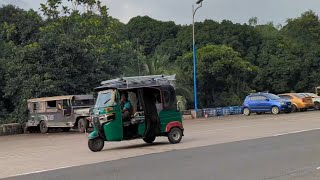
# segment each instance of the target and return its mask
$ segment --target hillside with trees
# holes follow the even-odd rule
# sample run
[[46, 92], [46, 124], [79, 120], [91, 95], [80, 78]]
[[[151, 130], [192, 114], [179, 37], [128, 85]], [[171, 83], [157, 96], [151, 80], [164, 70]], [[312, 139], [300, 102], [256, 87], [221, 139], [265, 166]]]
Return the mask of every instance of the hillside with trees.
[[[108, 14], [108, 8], [99, 1], [85, 0], [71, 0], [73, 7], [64, 7], [60, 1], [48, 0], [46, 4], [42, 4], [39, 12], [32, 10], [24, 10], [9, 4], [0, 8], [0, 122], [24, 122], [27, 118], [27, 98], [72, 94], [93, 93], [93, 88], [99, 85], [101, 81], [116, 77], [138, 75], [169, 74], [177, 74], [177, 94], [186, 98], [191, 108], [193, 97], [192, 25], [178, 25], [171, 21], [167, 22], [159, 21], [146, 16], [133, 17], [126, 25]], [[313, 91], [315, 86], [320, 86], [320, 19], [315, 12], [309, 11], [294, 19], [289, 19], [283, 27], [276, 27], [271, 23], [259, 26], [256, 18], [249, 19], [247, 24], [240, 24], [225, 20], [221, 22], [210, 20], [196, 23], [196, 32], [198, 67], [198, 79], [199, 107], [212, 107], [234, 105], [241, 105], [245, 95], [253, 91], [269, 91], [275, 93]], [[79, 7], [84, 10], [79, 11]]]

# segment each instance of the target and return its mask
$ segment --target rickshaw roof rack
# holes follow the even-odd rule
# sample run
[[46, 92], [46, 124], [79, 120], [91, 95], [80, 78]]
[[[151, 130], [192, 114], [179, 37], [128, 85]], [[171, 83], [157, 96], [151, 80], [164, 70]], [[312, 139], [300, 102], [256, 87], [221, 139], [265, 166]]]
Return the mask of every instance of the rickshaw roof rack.
[[170, 76], [162, 75], [140, 76], [128, 77], [124, 77], [110, 80], [104, 81], [100, 84], [103, 86], [98, 88], [101, 88], [105, 87], [122, 88], [131, 88], [146, 87], [150, 86], [169, 85], [173, 85], [172, 82], [176, 80], [175, 77], [177, 75], [173, 74], [175, 75], [168, 75]]
[[93, 99], [94, 99], [93, 95], [86, 94], [88, 95], [72, 95], [56, 96], [46, 97], [36, 98], [30, 99], [27, 101], [28, 103], [33, 102], [50, 101], [64, 100], [69, 99], [73, 99], [75, 98], [76, 100]]

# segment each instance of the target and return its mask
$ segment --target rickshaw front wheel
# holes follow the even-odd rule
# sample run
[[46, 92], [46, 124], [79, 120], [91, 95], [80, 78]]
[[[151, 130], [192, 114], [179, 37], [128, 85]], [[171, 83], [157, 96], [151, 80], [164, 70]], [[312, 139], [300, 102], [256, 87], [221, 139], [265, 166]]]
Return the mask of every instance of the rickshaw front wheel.
[[102, 150], [104, 146], [104, 140], [102, 138], [98, 137], [97, 138], [91, 139], [89, 139], [88, 144], [89, 149], [94, 152], [97, 152]]
[[183, 134], [182, 136], [182, 132], [180, 128], [176, 127], [172, 128], [168, 134], [168, 138], [170, 142], [170, 143], [175, 144], [179, 143], [181, 141]]
[[156, 138], [154, 135], [153, 137], [151, 137], [143, 138], [144, 141], [149, 144], [153, 143]]

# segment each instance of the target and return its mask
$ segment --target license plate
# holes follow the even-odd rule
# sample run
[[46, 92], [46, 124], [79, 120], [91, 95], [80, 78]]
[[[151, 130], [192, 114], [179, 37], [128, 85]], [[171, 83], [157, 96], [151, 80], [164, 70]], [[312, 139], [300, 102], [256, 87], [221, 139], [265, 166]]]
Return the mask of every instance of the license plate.
[[291, 108], [292, 106], [293, 105], [288, 105], [288, 108]]

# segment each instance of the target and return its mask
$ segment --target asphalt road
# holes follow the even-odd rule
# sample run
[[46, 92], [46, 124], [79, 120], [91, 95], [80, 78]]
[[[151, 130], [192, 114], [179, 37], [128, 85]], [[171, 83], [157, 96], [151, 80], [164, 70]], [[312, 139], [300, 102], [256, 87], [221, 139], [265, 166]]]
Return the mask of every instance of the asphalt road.
[[175, 180], [181, 179], [186, 180], [263, 180], [276, 180], [299, 179], [303, 180], [320, 179], [319, 173], [317, 169], [320, 165], [320, 145], [319, 140], [320, 134], [320, 130], [268, 138], [266, 138], [229, 143], [185, 150], [180, 150], [137, 157], [69, 168], [34, 174], [16, 177], [7, 180], [44, 180], [65, 179], [84, 180], [88, 179], [93, 180]]
[[[162, 137], [157, 139], [154, 145], [147, 145], [142, 140], [126, 141], [119, 143], [107, 143], [103, 151], [98, 153], [92, 153], [87, 146], [87, 139], [86, 135], [72, 132], [68, 133], [32, 134], [0, 137], [0, 178], [13, 177], [40, 172], [46, 172], [50, 174], [52, 170], [58, 169], [73, 168], [84, 165], [94, 166], [93, 171], [83, 171], [89, 174], [100, 167], [95, 163], [103, 163], [113, 161], [113, 170], [122, 174], [118, 168], [122, 167], [129, 172], [138, 171], [137, 167], [130, 164], [131, 160], [121, 161], [121, 159], [149, 155], [142, 162], [148, 162], [148, 159], [153, 159], [153, 154], [158, 153], [169, 152], [167, 165], [162, 169], [163, 164], [156, 165], [154, 170], [151, 165], [146, 168], [146, 177], [148, 171], [152, 172], [161, 171], [162, 175], [165, 179], [170, 177], [166, 175], [167, 168], [173, 165], [169, 159], [176, 159], [178, 175], [185, 170], [189, 171], [196, 170], [199, 172], [210, 163], [202, 159], [206, 156], [198, 157], [206, 152], [217, 152], [210, 154], [216, 163], [210, 165], [223, 171], [223, 167], [229, 167], [224, 163], [224, 159], [218, 159], [223, 155], [228, 156], [233, 163], [239, 163], [241, 159], [243, 164], [247, 161], [245, 152], [251, 148], [259, 149], [265, 147], [260, 142], [261, 138], [270, 137], [272, 140], [270, 148], [270, 156], [277, 152], [277, 147], [282, 146], [281, 143], [286, 144], [287, 139], [278, 144], [272, 145], [273, 141], [283, 138], [282, 135], [295, 133], [308, 132], [311, 130], [320, 130], [320, 111], [275, 115], [264, 115], [260, 116], [254, 115], [249, 117], [239, 116], [233, 116], [222, 118], [204, 119], [188, 121], [184, 121], [185, 131], [185, 136], [180, 144], [173, 145], [168, 142], [167, 138]], [[320, 151], [309, 143], [309, 135], [299, 139], [307, 144], [301, 144], [301, 150], [311, 150], [319, 154]], [[196, 152], [191, 155], [180, 157], [180, 150], [184, 155], [186, 149], [204, 147], [204, 148], [189, 150]], [[199, 164], [195, 167], [191, 165], [198, 160], [205, 163], [203, 166]], [[320, 174], [316, 171], [307, 175], [312, 177]], [[258, 150], [253, 156], [259, 159], [260, 155]], [[166, 153], [164, 155], [158, 154], [154, 158], [160, 157], [165, 159]], [[243, 166], [244, 171], [251, 171], [249, 167]], [[288, 148], [283, 147], [283, 151], [289, 150], [290, 144], [287, 144]], [[252, 144], [242, 140], [253, 140]], [[311, 154], [310, 157], [314, 160], [318, 159]], [[307, 161], [309, 156], [301, 156]], [[179, 173], [179, 167], [186, 167], [183, 169]], [[273, 166], [274, 163], [267, 163], [268, 166]], [[265, 166], [263, 166], [267, 172], [269, 167]], [[73, 170], [74, 177], [78, 177]], [[129, 166], [124, 166], [128, 161]], [[238, 156], [239, 161], [235, 162]], [[120, 160], [118, 163], [113, 160]], [[291, 135], [296, 138], [296, 134]], [[267, 149], [262, 149], [262, 153]], [[300, 153], [295, 156], [300, 157]], [[153, 163], [158, 163], [154, 159]], [[227, 155], [223, 153], [232, 153]], [[232, 144], [225, 144], [232, 142]], [[136, 163], [140, 161], [133, 161]]]

